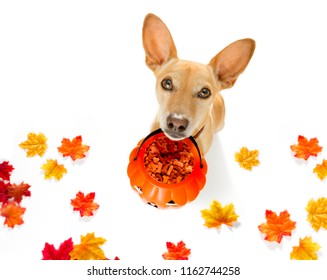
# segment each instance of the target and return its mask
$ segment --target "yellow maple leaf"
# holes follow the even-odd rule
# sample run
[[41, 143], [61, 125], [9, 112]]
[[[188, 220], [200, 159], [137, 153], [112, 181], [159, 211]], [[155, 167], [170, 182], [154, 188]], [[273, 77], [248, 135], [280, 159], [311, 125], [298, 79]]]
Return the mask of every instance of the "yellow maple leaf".
[[313, 171], [315, 173], [316, 173], [319, 179], [322, 180], [327, 177], [327, 160], [323, 159], [322, 164], [317, 164]]
[[320, 198], [316, 201], [312, 199], [309, 201], [307, 206], [305, 209], [307, 210], [308, 214], [307, 219], [311, 224], [313, 228], [317, 231], [322, 227], [326, 229], [327, 229], [327, 198], [321, 197], [323, 198]]
[[235, 161], [237, 161], [241, 167], [247, 170], [252, 170], [252, 169], [253, 166], [257, 166], [261, 163], [260, 162], [257, 158], [259, 154], [259, 152], [258, 150], [254, 150], [250, 151], [246, 147], [242, 147], [240, 151], [235, 153]]
[[314, 242], [312, 242], [312, 237], [306, 237], [302, 239], [300, 237], [299, 246], [293, 246], [293, 250], [290, 254], [290, 259], [301, 260], [317, 260], [318, 258], [316, 252], [321, 248], [319, 244]]
[[43, 133], [35, 134], [37, 133], [29, 133], [28, 135], [28, 139], [23, 142], [20, 143], [19, 146], [20, 147], [26, 150], [27, 150], [27, 157], [32, 157], [36, 155], [43, 156], [47, 148], [47, 144], [46, 143], [47, 139]]
[[41, 169], [45, 171], [44, 176], [45, 179], [51, 179], [52, 177], [56, 179], [56, 180], [60, 180], [62, 178], [63, 174], [67, 173], [67, 171], [64, 165], [59, 165], [57, 161], [57, 160], [48, 159], [46, 163], [45, 164], [41, 166]]
[[210, 209], [207, 209], [201, 210], [202, 216], [205, 220], [205, 222], [204, 226], [206, 226], [209, 228], [218, 228], [223, 224], [227, 225], [228, 226], [232, 226], [234, 222], [236, 222], [238, 217], [239, 217], [234, 211], [234, 206], [232, 203], [222, 207], [221, 203], [215, 200], [214, 199], [210, 206]]
[[73, 249], [70, 253], [70, 256], [72, 260], [102, 260], [106, 259], [105, 255], [103, 251], [100, 247], [102, 245], [106, 242], [106, 239], [100, 237], [96, 237], [95, 238], [94, 233], [89, 233], [84, 236], [81, 235], [81, 243], [77, 245], [74, 245]]

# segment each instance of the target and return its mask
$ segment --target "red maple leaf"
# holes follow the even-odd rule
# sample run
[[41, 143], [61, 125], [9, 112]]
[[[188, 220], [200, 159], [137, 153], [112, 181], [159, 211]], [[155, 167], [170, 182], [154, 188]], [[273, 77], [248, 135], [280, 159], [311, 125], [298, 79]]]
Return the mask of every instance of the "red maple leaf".
[[0, 163], [0, 179], [7, 181], [10, 181], [10, 175], [12, 174], [10, 174], [14, 169], [12, 165], [10, 165], [8, 161], [2, 161], [4, 162]]
[[93, 192], [90, 193], [85, 196], [83, 192], [79, 192], [76, 194], [76, 198], [71, 200], [71, 204], [74, 208], [72, 209], [75, 211], [79, 211], [81, 217], [86, 216], [91, 216], [93, 215], [93, 211], [97, 210], [99, 207], [100, 206], [96, 203], [94, 203], [95, 193]]
[[6, 183], [6, 182], [0, 180], [0, 203], [4, 203], [3, 204], [7, 203], [9, 198], [8, 195], [7, 191], [9, 186], [10, 186], [10, 183]]
[[43, 256], [42, 260], [70, 260], [70, 253], [73, 249], [73, 245], [72, 238], [69, 238], [60, 244], [59, 248], [57, 250], [52, 244], [46, 243], [44, 248], [42, 251]]
[[30, 190], [29, 192], [30, 185], [23, 182], [18, 185], [14, 184], [8, 186], [7, 190], [7, 194], [9, 199], [12, 198], [18, 203], [20, 203], [22, 199], [23, 196], [30, 196], [31, 194]]
[[76, 136], [78, 137], [73, 138], [71, 142], [68, 138], [63, 138], [62, 143], [61, 141], [62, 145], [58, 148], [58, 150], [64, 157], [69, 156], [75, 161], [77, 159], [81, 159], [85, 157], [85, 153], [88, 152], [88, 151], [90, 147], [82, 144], [82, 137], [80, 136]]
[[317, 138], [312, 138], [308, 141], [306, 137], [299, 135], [298, 138], [298, 144], [290, 146], [291, 150], [295, 153], [294, 156], [298, 158], [302, 158], [306, 160], [311, 156], [317, 157], [317, 154], [322, 151], [322, 147], [319, 146]]
[[169, 251], [165, 253], [161, 256], [166, 260], [188, 260], [188, 256], [190, 255], [191, 250], [186, 248], [185, 245], [186, 244], [182, 241], [181, 241], [176, 245], [170, 242], [166, 242], [166, 246], [168, 250]]
[[119, 257], [117, 257], [117, 256], [113, 259], [106, 258], [105, 260], [120, 260]]

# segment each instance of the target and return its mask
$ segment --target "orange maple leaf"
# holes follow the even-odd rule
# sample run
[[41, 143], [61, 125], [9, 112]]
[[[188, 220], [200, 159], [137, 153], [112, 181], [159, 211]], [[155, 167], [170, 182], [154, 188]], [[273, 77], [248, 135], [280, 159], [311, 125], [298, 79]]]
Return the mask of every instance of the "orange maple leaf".
[[290, 259], [303, 260], [315, 260], [319, 259], [316, 253], [321, 247], [318, 243], [312, 242], [312, 237], [306, 237], [304, 238], [299, 240], [299, 246], [293, 246], [293, 250], [290, 254]]
[[57, 161], [57, 160], [48, 159], [46, 163], [45, 164], [41, 166], [41, 169], [45, 171], [44, 176], [45, 179], [51, 179], [52, 177], [56, 179], [56, 180], [60, 180], [62, 178], [63, 174], [67, 173], [67, 171], [64, 165], [59, 165]]
[[166, 242], [166, 246], [168, 250], [169, 251], [165, 253], [161, 256], [166, 260], [188, 260], [188, 256], [190, 255], [191, 251], [191, 250], [186, 248], [185, 245], [186, 244], [182, 241], [180, 241], [176, 245], [170, 242]]
[[28, 139], [23, 142], [22, 142], [18, 145], [23, 149], [27, 150], [27, 157], [31, 157], [36, 155], [43, 156], [47, 148], [47, 143], [46, 145], [47, 139], [43, 133], [35, 134], [37, 133], [29, 133], [28, 135]]
[[202, 216], [205, 220], [205, 224], [203, 224], [209, 228], [218, 228], [223, 224], [227, 225], [228, 226], [232, 226], [234, 222], [236, 222], [239, 216], [235, 213], [234, 209], [234, 205], [232, 203], [222, 207], [221, 203], [215, 200], [214, 199], [210, 206], [210, 209], [207, 209], [201, 210]]
[[70, 256], [72, 260], [104, 260], [106, 259], [105, 255], [103, 251], [100, 247], [101, 246], [106, 242], [106, 239], [100, 237], [96, 237], [95, 238], [94, 233], [88, 233], [87, 235], [83, 236], [81, 234], [81, 243], [77, 245], [74, 245], [73, 249], [70, 253]]
[[311, 156], [312, 156], [316, 157], [318, 153], [322, 151], [322, 147], [319, 146], [317, 138], [312, 138], [308, 141], [306, 137], [299, 135], [298, 138], [298, 144], [289, 146], [294, 154], [295, 152], [294, 156], [298, 158], [302, 158], [302, 159], [306, 160]]
[[77, 136], [71, 141], [64, 137], [61, 143], [63, 144], [58, 148], [58, 150], [64, 157], [69, 156], [75, 161], [77, 159], [81, 159], [85, 157], [85, 153], [88, 152], [88, 151], [90, 147], [82, 144], [82, 138], [81, 136]]
[[24, 222], [21, 216], [23, 215], [26, 209], [22, 207], [15, 202], [10, 202], [1, 207], [0, 210], [0, 215], [4, 217], [5, 217], [5, 219], [4, 224], [11, 228], [12, 228], [16, 225], [20, 225], [24, 223]]
[[317, 174], [317, 175], [320, 180], [324, 180], [327, 176], [327, 160], [323, 159], [322, 164], [317, 164], [315, 168], [314, 167], [313, 172]]
[[317, 231], [322, 227], [326, 229], [327, 229], [327, 198], [323, 197], [321, 197], [316, 201], [312, 199], [309, 201], [307, 206], [305, 209], [307, 210], [308, 214], [307, 219], [311, 224], [312, 227]]
[[85, 196], [83, 192], [79, 192], [76, 194], [76, 198], [71, 200], [71, 204], [74, 208], [72, 209], [75, 211], [79, 211], [81, 217], [86, 216], [91, 216], [93, 215], [93, 211], [96, 211], [99, 207], [99, 205], [95, 203], [94, 204], [95, 193], [93, 192], [90, 193]]
[[30, 190], [29, 192], [30, 185], [23, 182], [18, 185], [16, 184], [9, 185], [7, 189], [7, 194], [9, 199], [11, 198], [18, 203], [20, 203], [22, 199], [23, 196], [30, 196], [31, 194]]
[[258, 166], [260, 163], [260, 162], [257, 158], [259, 154], [259, 151], [257, 150], [251, 150], [251, 151], [246, 147], [242, 147], [240, 151], [240, 152], [235, 153], [235, 161], [237, 161], [241, 167], [247, 170], [252, 170], [253, 165], [254, 166]]
[[261, 233], [266, 234], [265, 240], [270, 241], [270, 242], [275, 241], [279, 243], [281, 242], [283, 236], [291, 236], [291, 234], [292, 230], [296, 228], [295, 227], [296, 222], [291, 221], [290, 219], [290, 215], [287, 210], [281, 212], [279, 216], [274, 212], [270, 210], [266, 210], [266, 217], [267, 223], [264, 223], [258, 226], [259, 229]]

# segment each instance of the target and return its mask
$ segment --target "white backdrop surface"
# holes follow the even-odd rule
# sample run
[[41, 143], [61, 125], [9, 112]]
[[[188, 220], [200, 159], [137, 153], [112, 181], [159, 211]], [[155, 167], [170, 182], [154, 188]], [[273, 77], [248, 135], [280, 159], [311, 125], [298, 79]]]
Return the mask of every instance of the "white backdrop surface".
[[[163, 265], [162, 255], [166, 250], [166, 241], [177, 243], [182, 240], [191, 251], [190, 261], [192, 265], [219, 265], [240, 266], [243, 272], [238, 280], [261, 275], [268, 279], [276, 275], [293, 276], [298, 275], [319, 276], [321, 263], [326, 263], [327, 247], [326, 229], [315, 232], [307, 221], [305, 208], [309, 200], [327, 196], [327, 182], [319, 180], [312, 171], [316, 164], [327, 158], [326, 101], [326, 88], [327, 42], [325, 37], [327, 20], [323, 1], [86, 1], [70, 1], [0, 1], [0, 110], [1, 114], [0, 161], [9, 161], [14, 167], [12, 181], [30, 183], [31, 197], [23, 199], [22, 205], [26, 208], [23, 225], [10, 229], [0, 225], [0, 267], [9, 275], [46, 275], [59, 277], [73, 271], [75, 276], [84, 279], [87, 262], [78, 265], [58, 264], [50, 265], [40, 261], [45, 241], [58, 247], [61, 242], [71, 237], [78, 244], [80, 236], [91, 232], [108, 240], [102, 248], [109, 259], [118, 256], [123, 264], [132, 265], [138, 263]], [[206, 63], [219, 51], [233, 41], [248, 37], [256, 41], [257, 47], [252, 60], [233, 88], [222, 92], [226, 106], [226, 120], [224, 129], [215, 136], [212, 148], [206, 157], [208, 170], [206, 186], [195, 201], [179, 209], [163, 211], [145, 205], [130, 188], [126, 171], [130, 152], [141, 138], [147, 135], [157, 107], [154, 91], [154, 76], [145, 65], [141, 37], [144, 16], [149, 12], [157, 14], [169, 27], [181, 58]], [[265, 209], [277, 212], [288, 210], [292, 220], [297, 222], [291, 237], [284, 237], [281, 244], [266, 242], [257, 226], [265, 221]], [[214, 198], [224, 205], [232, 202], [239, 217], [237, 226], [230, 228], [223, 226], [218, 230], [205, 228], [200, 210], [208, 208]], [[83, 136], [83, 142], [91, 147], [86, 159], [75, 162], [60, 156], [57, 151], [63, 138], [72, 138], [79, 135]], [[317, 158], [310, 158], [307, 162], [295, 159], [290, 150], [290, 145], [297, 143], [298, 134], [310, 138], [317, 137], [323, 149]], [[72, 209], [70, 201], [78, 191], [96, 193], [96, 202], [101, 206], [93, 217], [82, 220]], [[290, 260], [290, 251], [304, 236], [311, 236], [320, 246], [318, 262], [299, 262]], [[44, 133], [48, 140], [48, 149], [43, 157], [28, 158], [18, 144], [25, 140], [29, 132]], [[260, 165], [251, 171], [242, 170], [234, 159], [234, 154], [243, 146], [260, 151]], [[57, 159], [66, 166], [68, 173], [59, 181], [44, 179], [40, 167], [49, 158]]]

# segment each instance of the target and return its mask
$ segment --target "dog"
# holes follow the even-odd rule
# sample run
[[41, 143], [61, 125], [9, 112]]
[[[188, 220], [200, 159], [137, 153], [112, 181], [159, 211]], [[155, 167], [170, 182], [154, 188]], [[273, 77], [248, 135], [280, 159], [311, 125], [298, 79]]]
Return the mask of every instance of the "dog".
[[145, 16], [142, 32], [143, 46], [145, 53], [146, 61], [146, 65], [153, 71], [156, 78], [156, 96], [159, 104], [159, 108], [151, 127], [152, 132], [160, 127], [167, 137], [173, 140], [180, 140], [192, 136], [196, 139], [199, 147], [203, 154], [207, 153], [211, 147], [214, 133], [222, 129], [224, 125], [225, 111], [224, 101], [220, 91], [232, 87], [241, 73], [245, 70], [255, 50], [255, 40], [248, 38], [239, 40], [232, 43], [226, 47], [210, 60], [209, 64], [203, 64], [191, 61], [178, 59], [176, 48], [173, 39], [169, 30], [163, 21], [155, 15], [150, 13]]

